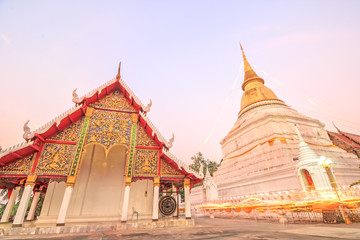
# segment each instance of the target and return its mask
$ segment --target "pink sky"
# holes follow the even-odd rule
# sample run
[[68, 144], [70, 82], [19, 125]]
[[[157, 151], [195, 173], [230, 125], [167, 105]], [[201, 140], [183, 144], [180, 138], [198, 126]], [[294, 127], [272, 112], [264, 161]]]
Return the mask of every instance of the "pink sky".
[[174, 131], [175, 141], [171, 152], [189, 164], [190, 157], [200, 150], [209, 160], [220, 161], [222, 157], [219, 143], [235, 123], [240, 106], [243, 71], [236, 82], [236, 77], [242, 62], [238, 41], [242, 43], [249, 61], [277, 96], [298, 111], [325, 123], [328, 130], [334, 130], [332, 122], [345, 131], [360, 134], [360, 118], [359, 105], [360, 73], [358, 65], [360, 61], [360, 14], [360, 2], [356, 1], [228, 1], [169, 2], [165, 1], [103, 1], [93, 2], [53, 1], [49, 2], [1, 1], [0, 6], [0, 77], [1, 81], [0, 108], [0, 145], [5, 148], [22, 142], [23, 124], [29, 119], [31, 129], [35, 130], [73, 106], [72, 91], [77, 87], [79, 95], [85, 94], [116, 76], [118, 62], [122, 60], [122, 77], [145, 105], [151, 97], [153, 102], [152, 111], [147, 115], [168, 140]]

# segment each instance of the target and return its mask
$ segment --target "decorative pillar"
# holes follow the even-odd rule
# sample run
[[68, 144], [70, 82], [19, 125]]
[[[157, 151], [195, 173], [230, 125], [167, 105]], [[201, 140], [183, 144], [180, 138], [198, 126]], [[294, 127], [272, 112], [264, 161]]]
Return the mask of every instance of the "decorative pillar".
[[176, 209], [174, 213], [173, 212], [173, 217], [178, 217], [178, 208], [179, 206], [178, 197], [177, 197], [178, 195], [176, 186], [173, 184], [172, 187], [172, 197], [174, 197], [176, 204]]
[[24, 221], [25, 216], [28, 206], [29, 201], [31, 196], [31, 194], [35, 185], [35, 181], [37, 177], [36, 175], [28, 175], [25, 185], [23, 194], [21, 198], [20, 203], [15, 216], [13, 224], [13, 227], [21, 227]]
[[9, 220], [10, 215], [15, 204], [15, 202], [21, 187], [19, 186], [17, 186], [12, 192], [9, 199], [5, 209], [2, 217], [1, 220], [2, 223], [8, 222]]
[[66, 216], [70, 201], [73, 189], [76, 179], [76, 177], [74, 176], [68, 176], [67, 180], [66, 187], [64, 194], [63, 200], [60, 208], [58, 217], [57, 221], [56, 226], [64, 226], [65, 224]]
[[136, 112], [131, 114], [131, 119], [132, 123], [131, 126], [130, 147], [129, 152], [129, 156], [127, 159], [126, 167], [125, 171], [125, 184], [124, 195], [122, 211], [121, 222], [123, 223], [127, 223], [128, 206], [130, 194], [130, 188], [132, 179], [133, 165], [133, 161], [135, 157], [136, 148], [136, 137], [137, 133], [138, 117], [139, 116]]
[[123, 205], [122, 210], [121, 222], [124, 223], [126, 223], [127, 222], [128, 208], [129, 203], [130, 189], [132, 178], [130, 177], [126, 177], [124, 193]]
[[187, 219], [191, 219], [191, 215], [190, 200], [190, 180], [189, 178], [185, 178], [184, 181], [184, 187], [185, 203], [185, 218]]
[[68, 175], [67, 180], [66, 187], [62, 203], [60, 209], [56, 226], [64, 226], [65, 224], [66, 216], [70, 201], [73, 189], [79, 170], [80, 162], [82, 153], [90, 123], [91, 118], [95, 110], [94, 108], [88, 107], [87, 107], [79, 139], [78, 140], [76, 147], [74, 158], [71, 164], [69, 176]]
[[154, 186], [153, 203], [153, 209], [152, 220], [154, 221], [158, 221], [159, 209], [159, 195], [160, 181], [160, 177], [155, 177], [154, 180]]
[[27, 220], [29, 221], [34, 219], [36, 209], [39, 199], [41, 191], [42, 188], [40, 188], [36, 190], [34, 195], [32, 201], [28, 215], [26, 219]]

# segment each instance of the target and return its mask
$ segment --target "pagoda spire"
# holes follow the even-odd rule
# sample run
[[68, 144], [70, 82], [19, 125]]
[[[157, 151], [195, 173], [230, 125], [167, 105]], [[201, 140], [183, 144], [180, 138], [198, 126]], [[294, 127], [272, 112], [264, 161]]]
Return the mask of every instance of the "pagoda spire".
[[250, 64], [247, 59], [242, 46], [240, 43], [240, 48], [242, 52], [244, 64], [244, 73], [245, 73], [244, 77], [244, 81], [242, 85], [242, 89], [245, 90], [245, 86], [250, 82], [254, 82], [255, 81], [260, 82], [263, 84], [264, 84], [264, 80], [258, 76], [254, 70], [252, 68]]
[[240, 43], [240, 48], [242, 52], [244, 64], [244, 81], [242, 85], [242, 88], [244, 91], [241, 101], [241, 109], [239, 113], [248, 106], [254, 103], [257, 103], [262, 101], [275, 100], [284, 104], [283, 101], [279, 100], [272, 90], [264, 85], [264, 80], [256, 74], [256, 73], [252, 68], [245, 55], [242, 45]]

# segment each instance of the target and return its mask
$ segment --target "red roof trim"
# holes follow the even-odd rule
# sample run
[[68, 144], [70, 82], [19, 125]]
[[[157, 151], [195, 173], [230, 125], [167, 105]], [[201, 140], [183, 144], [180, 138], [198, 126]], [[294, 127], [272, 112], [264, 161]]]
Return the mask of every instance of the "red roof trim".
[[[112, 93], [113, 91], [118, 90], [122, 92], [125, 97], [134, 108], [137, 112], [144, 111], [141, 106], [135, 101], [134, 96], [130, 97], [130, 93], [126, 89], [118, 80], [113, 83], [103, 88], [100, 92], [96, 91], [93, 95], [86, 97], [78, 104], [82, 104], [82, 107], [70, 114], [64, 117], [57, 126], [55, 122], [48, 130], [40, 134], [36, 134], [32, 140], [38, 138], [43, 142], [61, 131], [80, 119], [81, 117], [85, 115], [86, 109], [88, 105], [100, 100], [105, 97]], [[16, 160], [27, 156], [39, 150], [38, 146], [33, 144], [31, 145], [10, 153], [0, 158], [0, 165], [4, 166]], [[156, 135], [156, 134], [153, 135], [154, 130], [147, 124], [146, 120], [139, 115], [139, 121], [140, 125], [161, 149], [164, 147], [166, 148], [165, 143], [160, 141]], [[162, 153], [161, 155], [162, 158], [181, 173], [185, 175], [189, 174], [182, 168], [180, 169], [176, 163], [171, 159]], [[200, 180], [192, 174], [190, 174], [189, 177], [197, 181]]]

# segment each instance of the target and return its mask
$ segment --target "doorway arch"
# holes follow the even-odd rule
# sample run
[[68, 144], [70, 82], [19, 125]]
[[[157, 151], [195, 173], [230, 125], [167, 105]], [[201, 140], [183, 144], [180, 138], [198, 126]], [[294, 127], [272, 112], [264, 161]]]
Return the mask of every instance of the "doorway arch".
[[127, 148], [123, 145], [113, 145], [110, 149], [106, 149], [103, 145], [96, 143], [90, 143], [84, 147], [80, 169], [74, 188], [69, 207], [68, 214], [68, 220], [79, 218], [87, 218], [91, 217], [91, 221], [96, 221], [102, 218], [113, 220], [120, 218], [122, 205], [125, 180], [125, 169], [127, 152]]
[[299, 172], [301, 173], [303, 184], [304, 182], [305, 190], [308, 191], [314, 190], [316, 189], [312, 178], [311, 175], [307, 169], [303, 169]]

